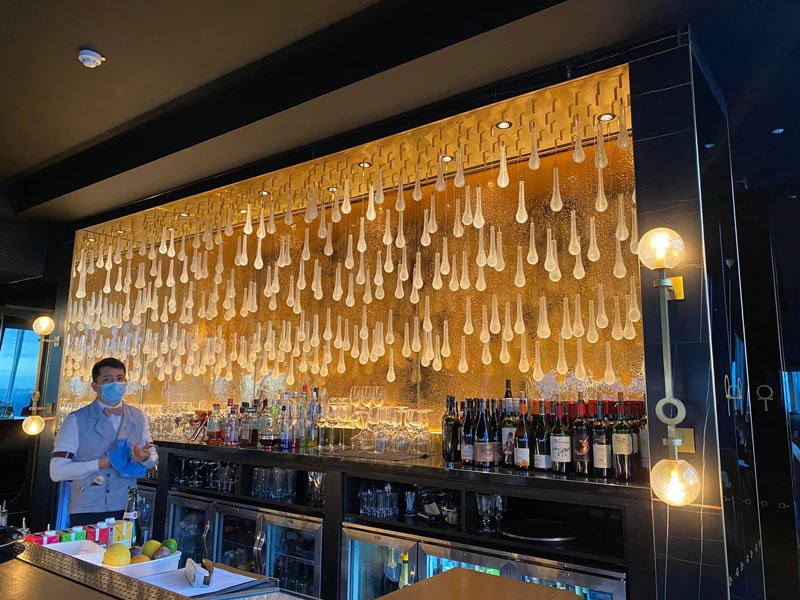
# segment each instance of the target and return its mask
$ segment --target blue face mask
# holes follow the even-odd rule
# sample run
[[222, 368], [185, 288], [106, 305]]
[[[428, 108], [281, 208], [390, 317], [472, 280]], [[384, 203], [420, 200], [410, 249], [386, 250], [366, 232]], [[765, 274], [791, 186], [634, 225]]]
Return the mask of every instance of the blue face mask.
[[121, 401], [126, 392], [126, 382], [112, 382], [101, 385], [101, 396], [104, 401], [109, 404], [116, 404]]

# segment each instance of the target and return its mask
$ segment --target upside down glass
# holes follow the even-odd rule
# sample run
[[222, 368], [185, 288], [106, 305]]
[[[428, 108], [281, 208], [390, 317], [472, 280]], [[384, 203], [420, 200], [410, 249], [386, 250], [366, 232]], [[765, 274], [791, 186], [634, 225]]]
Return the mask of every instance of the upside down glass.
[[486, 534], [492, 534], [496, 532], [490, 525], [491, 520], [494, 515], [495, 509], [495, 500], [494, 495], [490, 495], [476, 494], [476, 499], [479, 516], [482, 518], [483, 523], [483, 527], [479, 529], [479, 533]]

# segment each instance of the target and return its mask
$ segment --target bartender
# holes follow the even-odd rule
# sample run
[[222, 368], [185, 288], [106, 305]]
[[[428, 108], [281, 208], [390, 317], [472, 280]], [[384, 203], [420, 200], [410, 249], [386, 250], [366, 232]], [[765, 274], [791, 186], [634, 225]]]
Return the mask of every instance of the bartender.
[[96, 523], [110, 517], [121, 519], [126, 505], [128, 489], [137, 485], [137, 478], [143, 476], [148, 468], [157, 462], [158, 456], [150, 434], [147, 418], [142, 411], [123, 402], [127, 384], [126, 366], [117, 358], [105, 358], [93, 365], [91, 386], [97, 397], [93, 402], [67, 415], [57, 434], [50, 464], [50, 477], [55, 482], [70, 481], [69, 521], [71, 526]]

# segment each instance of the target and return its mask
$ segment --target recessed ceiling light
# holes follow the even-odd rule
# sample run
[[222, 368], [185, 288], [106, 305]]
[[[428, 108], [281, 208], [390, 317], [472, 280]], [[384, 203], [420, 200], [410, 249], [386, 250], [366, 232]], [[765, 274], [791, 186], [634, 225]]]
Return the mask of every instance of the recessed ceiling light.
[[86, 68], [95, 68], [101, 65], [107, 58], [95, 51], [87, 48], [83, 48], [78, 50], [78, 59]]
[[708, 143], [703, 146], [707, 149], [710, 149], [716, 146], [715, 145], [714, 143]]
[[509, 121], [504, 119], [500, 121], [495, 124], [496, 128], [501, 129], [507, 129], [511, 128], [513, 124]]
[[95, 238], [94, 237], [91, 237], [87, 238], [87, 241], [90, 242], [94, 242], [95, 240]]
[[116, 230], [116, 233], [121, 235], [125, 233], [125, 231], [121, 229], [117, 229], [119, 230]]
[[359, 161], [361, 162], [357, 163], [358, 166], [364, 169], [370, 168], [373, 165], [368, 161]]
[[238, 213], [239, 212], [241, 214], [246, 214], [247, 212], [247, 210], [245, 209], [239, 209]]
[[442, 161], [446, 163], [453, 161], [453, 156], [449, 155], [445, 155], [443, 156], [442, 157]]
[[183, 212], [179, 212], [179, 216], [182, 217], [188, 217], [189, 215], [190, 214], [186, 211], [181, 211]]
[[776, 135], [784, 133], [784, 128], [774, 128], [771, 133]]
[[335, 186], [329, 186], [327, 189], [329, 192], [334, 193], [337, 191], [337, 187]]
[[613, 113], [609, 112], [605, 112], [598, 115], [598, 120], [602, 122], [608, 122], [614, 119], [617, 116]]
[[262, 196], [266, 196], [270, 194], [270, 192], [264, 189], [263, 189], [259, 191], [259, 194]]

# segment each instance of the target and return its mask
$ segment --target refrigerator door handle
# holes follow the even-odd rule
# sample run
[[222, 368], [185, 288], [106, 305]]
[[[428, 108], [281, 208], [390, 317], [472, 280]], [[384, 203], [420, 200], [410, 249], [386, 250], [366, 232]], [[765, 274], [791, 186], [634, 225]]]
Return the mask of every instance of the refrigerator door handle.
[[255, 568], [257, 573], [262, 574], [265, 572], [265, 567], [261, 552], [264, 546], [265, 540], [265, 535], [263, 531], [259, 530], [256, 535], [253, 548], [253, 553]]
[[214, 559], [209, 557], [207, 544], [207, 537], [209, 533], [211, 524], [209, 519], [207, 519], [204, 525], [202, 536], [202, 542], [204, 557]]

